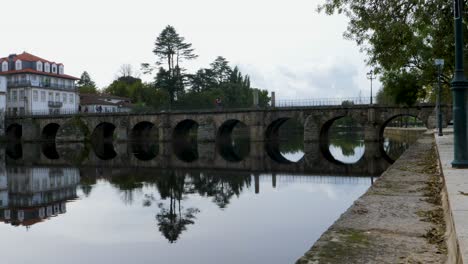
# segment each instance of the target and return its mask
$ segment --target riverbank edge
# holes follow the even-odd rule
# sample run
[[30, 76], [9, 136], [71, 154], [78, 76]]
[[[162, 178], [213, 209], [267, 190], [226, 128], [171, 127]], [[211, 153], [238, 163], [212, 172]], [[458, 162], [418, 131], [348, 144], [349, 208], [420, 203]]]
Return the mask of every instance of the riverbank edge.
[[468, 189], [468, 179], [467, 175], [468, 169], [453, 169], [451, 163], [453, 159], [454, 147], [453, 128], [445, 128], [443, 136], [435, 136], [437, 152], [439, 159], [439, 164], [444, 180], [445, 192], [447, 196], [446, 203], [447, 201], [446, 213], [450, 229], [449, 230], [450, 241], [449, 247], [452, 251], [453, 258], [456, 264], [468, 263], [468, 248], [466, 247], [468, 244], [468, 221], [465, 219], [468, 211], [468, 199], [467, 195]]
[[444, 180], [440, 172], [440, 163], [435, 145], [435, 139], [432, 131], [425, 133], [391, 166], [385, 171], [368, 191], [355, 201], [353, 205], [332, 225], [295, 264], [337, 263], [461, 263], [456, 253], [457, 245], [454, 235]]

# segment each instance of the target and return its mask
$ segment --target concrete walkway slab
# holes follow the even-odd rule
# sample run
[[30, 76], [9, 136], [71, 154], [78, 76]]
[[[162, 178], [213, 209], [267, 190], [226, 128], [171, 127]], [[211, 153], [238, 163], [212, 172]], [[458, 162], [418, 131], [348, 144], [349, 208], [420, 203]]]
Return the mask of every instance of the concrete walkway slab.
[[439, 156], [440, 157], [441, 167], [445, 180], [447, 190], [448, 200], [452, 215], [453, 222], [459, 246], [462, 262], [463, 263], [468, 263], [468, 169], [456, 169], [452, 168], [451, 163], [453, 160], [454, 155], [453, 142], [453, 130], [447, 129], [444, 136], [439, 136], [435, 135], [436, 143]]

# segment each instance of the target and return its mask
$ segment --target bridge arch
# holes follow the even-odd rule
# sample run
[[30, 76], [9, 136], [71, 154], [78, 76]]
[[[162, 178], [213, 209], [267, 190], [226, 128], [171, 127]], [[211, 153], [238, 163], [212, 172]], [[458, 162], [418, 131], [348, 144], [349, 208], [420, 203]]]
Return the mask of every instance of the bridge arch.
[[341, 165], [358, 163], [364, 156], [365, 152], [365, 147], [364, 140], [365, 136], [364, 131], [364, 126], [354, 115], [343, 114], [334, 117], [326, 121], [322, 126], [320, 132], [320, 138], [319, 145], [321, 153], [326, 159], [332, 163]]
[[12, 123], [14, 124], [9, 125], [6, 130], [6, 137], [10, 140], [20, 140], [22, 136], [22, 127], [21, 125], [17, 123]]
[[[270, 157], [275, 161], [282, 164], [297, 163], [304, 159], [304, 128], [302, 120], [294, 117], [280, 117], [270, 123], [265, 132], [265, 150]], [[281, 127], [286, 126], [286, 130], [280, 133]], [[286, 136], [287, 134], [287, 138], [283, 138]]]
[[133, 126], [133, 127], [130, 134], [130, 139], [133, 140], [149, 140], [153, 141], [158, 140], [158, 133], [157, 128], [154, 123], [147, 121], [141, 121]]
[[[217, 132], [216, 142], [217, 146], [218, 153], [227, 161], [232, 162], [239, 162], [245, 159], [245, 157], [249, 155], [250, 151], [250, 130], [246, 124], [239, 120], [235, 119], [229, 119], [222, 124], [219, 128]], [[233, 132], [237, 127], [240, 132], [233, 136]]]
[[91, 137], [92, 141], [96, 141], [111, 142], [113, 141], [114, 132], [116, 128], [117, 127], [113, 124], [108, 122], [100, 122], [94, 129]]
[[55, 123], [49, 123], [42, 129], [41, 138], [42, 140], [47, 141], [55, 141], [57, 133], [58, 133], [60, 126], [59, 124]]
[[398, 114], [387, 117], [380, 127], [379, 132], [379, 141], [383, 141], [384, 139], [384, 134], [385, 130], [390, 123], [400, 117], [412, 117], [419, 121], [420, 123], [424, 124], [425, 128], [427, 129], [431, 128], [431, 125], [428, 117], [421, 116], [420, 114], [414, 113], [401, 113], [403, 114]]
[[184, 119], [176, 124], [176, 126], [174, 127], [172, 135], [173, 135], [173, 140], [188, 140], [191, 138], [197, 139], [198, 128], [198, 124], [195, 120], [189, 119]]

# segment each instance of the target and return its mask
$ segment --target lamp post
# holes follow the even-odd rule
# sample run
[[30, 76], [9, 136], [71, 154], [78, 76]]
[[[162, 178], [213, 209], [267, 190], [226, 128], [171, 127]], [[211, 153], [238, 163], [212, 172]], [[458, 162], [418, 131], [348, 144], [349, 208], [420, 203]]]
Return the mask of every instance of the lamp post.
[[375, 76], [373, 70], [371, 70], [371, 71], [367, 73], [367, 77], [370, 81], [370, 105], [374, 104], [373, 103], [373, 98], [372, 85], [373, 81], [375, 78]]
[[452, 162], [452, 167], [457, 168], [468, 168], [468, 148], [467, 113], [467, 105], [466, 107], [468, 84], [464, 73], [463, 58], [463, 50], [464, 46], [463, 41], [463, 33], [462, 6], [463, 0], [454, 0], [455, 39], [455, 71], [453, 79], [451, 83], [451, 88], [453, 96], [453, 109], [454, 143], [453, 142], [454, 150], [454, 159]]
[[444, 60], [442, 59], [436, 59], [435, 62], [436, 67], [437, 65], [438, 75], [437, 80], [438, 84], [437, 101], [437, 112], [438, 130], [438, 136], [443, 136], [442, 125], [442, 121], [441, 102], [441, 71], [444, 64]]

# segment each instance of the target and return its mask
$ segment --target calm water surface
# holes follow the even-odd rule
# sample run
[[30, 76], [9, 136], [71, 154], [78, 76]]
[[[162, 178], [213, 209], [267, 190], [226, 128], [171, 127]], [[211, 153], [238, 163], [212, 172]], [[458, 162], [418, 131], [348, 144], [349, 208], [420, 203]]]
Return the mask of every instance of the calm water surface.
[[[354, 175], [346, 175], [364, 160], [371, 162], [373, 156], [365, 153], [374, 149], [386, 150], [394, 159], [408, 146], [387, 140], [380, 148], [366, 144], [357, 135], [335, 133], [325, 147], [305, 144], [295, 139], [279, 143], [272, 147], [256, 146], [246, 142], [233, 140], [231, 147], [192, 145], [162, 154], [167, 147], [141, 144], [69, 147], [18, 144], [6, 146], [0, 172], [0, 221], [2, 263], [239, 263], [294, 263], [353, 202], [368, 189], [374, 179], [381, 171], [354, 170]], [[389, 162], [375, 160], [383, 169]], [[324, 173], [318, 172], [316, 168], [323, 168]]]

